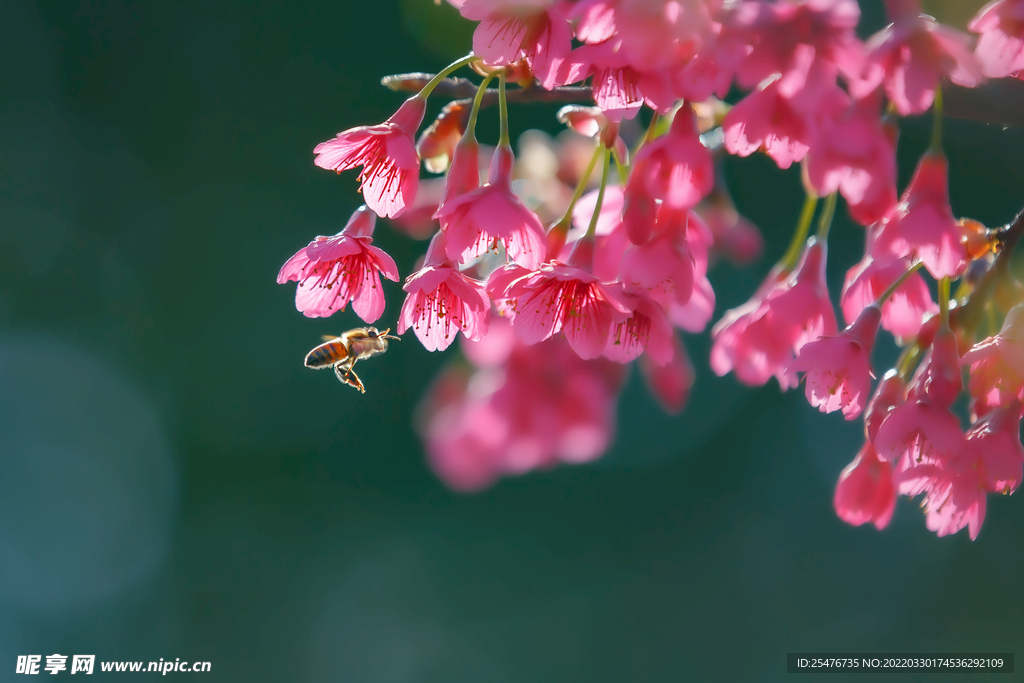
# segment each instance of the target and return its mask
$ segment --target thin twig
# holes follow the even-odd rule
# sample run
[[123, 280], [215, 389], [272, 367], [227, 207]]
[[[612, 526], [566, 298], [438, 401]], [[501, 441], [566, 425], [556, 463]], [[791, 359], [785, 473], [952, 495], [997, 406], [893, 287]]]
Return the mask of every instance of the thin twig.
[[[944, 113], [947, 117], [972, 120], [1009, 127], [1024, 127], [1024, 81], [1014, 78], [1000, 78], [990, 80], [981, 86], [969, 88], [947, 83], [944, 88], [945, 109]], [[584, 86], [562, 86], [549, 91], [535, 86], [508, 92], [508, 100], [518, 102], [592, 102], [591, 88]], [[434, 75], [427, 73], [408, 73], [388, 76], [381, 79], [381, 84], [392, 90], [402, 92], [418, 92]], [[466, 78], [447, 78], [436, 87], [435, 92], [455, 99], [470, 98], [475, 94], [476, 85]], [[497, 90], [488, 90], [484, 104], [492, 104], [497, 98]]]
[[[507, 102], [542, 102], [565, 103], [594, 102], [591, 88], [584, 86], [563, 86], [548, 90], [534, 86], [507, 91]], [[389, 89], [400, 92], [418, 92], [430, 79], [433, 75], [425, 73], [410, 73], [387, 76], [381, 79], [381, 84]], [[471, 98], [475, 95], [478, 86], [468, 79], [462, 78], [448, 78], [438, 84], [433, 93], [458, 99]], [[487, 89], [481, 106], [487, 106], [497, 102], [498, 89]]]

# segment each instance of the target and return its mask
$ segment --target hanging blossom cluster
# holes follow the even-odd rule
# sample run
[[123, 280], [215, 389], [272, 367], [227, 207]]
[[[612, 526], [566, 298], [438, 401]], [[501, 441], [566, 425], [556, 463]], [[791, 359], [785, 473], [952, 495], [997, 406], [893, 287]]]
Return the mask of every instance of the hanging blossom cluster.
[[[708, 267], [720, 256], [747, 263], [761, 251], [760, 233], [736, 212], [718, 170], [721, 156], [765, 153], [783, 169], [800, 163], [807, 197], [789, 248], [748, 302], [725, 313], [712, 329], [711, 369], [754, 387], [775, 378], [782, 390], [800, 387], [820, 411], [864, 420], [865, 443], [838, 481], [833, 503], [847, 523], [888, 525], [898, 494], [921, 498], [928, 528], [943, 536], [967, 527], [973, 540], [984, 521], [988, 493], [1011, 493], [1021, 483], [1024, 454], [1019, 435], [1024, 383], [1024, 288], [1011, 275], [1009, 259], [1024, 219], [994, 230], [952, 214], [941, 131], [943, 81], [967, 88], [1024, 73], [1024, 0], [999, 0], [984, 7], [963, 34], [923, 14], [917, 0], [886, 0], [891, 24], [864, 43], [855, 33], [861, 14], [856, 0], [448, 0], [476, 25], [472, 53], [437, 74], [391, 77], [394, 89], [420, 88], [384, 123], [344, 131], [314, 148], [316, 166], [340, 172], [358, 168], [364, 206], [332, 237], [319, 236], [284, 264], [277, 281], [297, 281], [296, 307], [308, 317], [324, 317], [351, 306], [367, 324], [382, 318], [385, 303], [380, 276], [398, 282], [396, 263], [371, 242], [377, 216], [431, 241], [420, 269], [407, 276], [396, 331], [412, 331], [429, 351], [444, 351], [462, 334], [461, 358], [448, 366], [424, 399], [419, 421], [432, 466], [450, 486], [465, 490], [484, 488], [503, 475], [595, 459], [612, 440], [624, 365], [637, 361], [652, 393], [670, 413], [684, 408], [695, 374], [678, 330], [698, 334], [710, 324], [716, 304]], [[576, 135], [558, 147], [512, 151], [506, 101], [595, 103], [565, 107], [558, 116]], [[845, 327], [841, 330], [826, 283], [827, 239], [839, 195], [865, 235], [865, 257], [847, 273], [839, 301]], [[896, 157], [899, 116], [934, 113], [933, 139], [908, 186], [898, 195]], [[872, 388], [871, 352], [881, 328], [903, 348], [898, 363]], [[479, 111], [497, 104], [501, 128], [496, 147], [481, 147], [475, 133]], [[453, 98], [417, 140], [431, 93]], [[482, 76], [478, 86], [448, 76], [465, 66]], [[735, 84], [749, 93], [731, 107], [721, 101]], [[421, 164], [444, 179], [420, 179]]]

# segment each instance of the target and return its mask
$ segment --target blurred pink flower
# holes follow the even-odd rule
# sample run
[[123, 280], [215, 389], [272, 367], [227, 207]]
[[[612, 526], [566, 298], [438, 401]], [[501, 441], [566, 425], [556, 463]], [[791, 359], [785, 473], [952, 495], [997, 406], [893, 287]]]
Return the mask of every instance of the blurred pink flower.
[[1018, 305], [1009, 312], [999, 333], [976, 344], [963, 355], [962, 363], [970, 366], [969, 391], [974, 400], [972, 407], [976, 414], [984, 415], [996, 407], [1005, 407], [1015, 400], [1024, 400], [1024, 305]]
[[814, 52], [805, 49], [797, 53], [801, 58], [798, 64], [783, 77], [770, 79], [734, 106], [725, 117], [722, 127], [725, 147], [732, 154], [748, 156], [761, 147], [783, 169], [804, 158], [814, 140], [819, 120], [835, 116], [845, 107], [845, 93], [835, 85], [835, 74], [826, 66], [814, 60]]
[[815, 59], [824, 62], [850, 76], [857, 75], [862, 67], [863, 48], [855, 33], [860, 16], [860, 9], [856, 0], [780, 0], [772, 3], [751, 1], [740, 3], [728, 20], [731, 26], [748, 31], [753, 39], [753, 48], [738, 67], [737, 78], [741, 86], [749, 88], [775, 74], [786, 74], [800, 58], [800, 51], [812, 53]]
[[724, 120], [723, 127], [726, 150], [741, 157], [749, 156], [763, 146], [766, 153], [783, 169], [803, 159], [809, 149], [811, 133], [803, 113], [779, 93], [778, 80], [772, 82], [746, 96], [731, 109]]
[[375, 126], [362, 126], [341, 132], [333, 139], [320, 143], [314, 148], [315, 164], [319, 167], [339, 172], [362, 166], [359, 178], [364, 200], [367, 206], [380, 216], [398, 217], [414, 199], [418, 185], [420, 161], [415, 146], [415, 134], [423, 118], [426, 100], [416, 95], [406, 101], [393, 116], [383, 123]]
[[1018, 76], [1024, 68], [1024, 0], [995, 0], [982, 8], [968, 26], [971, 31], [980, 34], [974, 53], [985, 76], [996, 78], [1008, 76]]
[[911, 496], [925, 493], [923, 504], [926, 513], [926, 526], [940, 536], [953, 534], [967, 526], [971, 540], [977, 539], [986, 514], [988, 492], [1010, 493], [1019, 485], [1024, 467], [1024, 451], [1019, 438], [1020, 403], [1015, 401], [1005, 408], [997, 408], [969, 431], [960, 448], [941, 459], [927, 458], [907, 459], [897, 475], [897, 482], [901, 492]]
[[947, 460], [960, 452], [963, 446], [964, 436], [958, 420], [948, 409], [923, 400], [911, 399], [891, 410], [879, 428], [874, 443], [880, 458], [886, 461], [904, 458], [906, 462], [931, 463]]
[[712, 235], [715, 249], [732, 261], [740, 265], [747, 265], [760, 257], [764, 248], [764, 240], [759, 228], [746, 218], [738, 213], [727, 193], [715, 190], [708, 199], [697, 206], [694, 211], [707, 225]]
[[880, 530], [885, 528], [891, 520], [895, 508], [896, 490], [893, 480], [893, 466], [879, 459], [872, 443], [868, 440], [851, 463], [842, 471], [837, 482], [833, 503], [836, 513], [844, 522], [856, 526], [871, 522]]
[[580, 0], [573, 9], [578, 39], [589, 44], [600, 43], [614, 37], [620, 42], [618, 49], [628, 63], [643, 71], [666, 70], [690, 58], [710, 35], [713, 28], [711, 15], [715, 12], [719, 3], [700, 0], [678, 0], [671, 2], [656, 2], [628, 0]]
[[814, 134], [805, 163], [807, 178], [818, 195], [825, 196], [839, 190], [851, 207], [851, 214], [864, 225], [879, 221], [897, 201], [895, 146], [880, 117], [880, 97], [870, 97], [857, 101], [851, 101], [843, 95], [839, 97], [849, 103], [835, 118], [824, 118]]
[[706, 274], [702, 274], [695, 282], [691, 296], [684, 305], [674, 305], [669, 308], [669, 315], [673, 323], [678, 327], [688, 332], [695, 333], [703, 332], [713, 316], [716, 302], [715, 294]]
[[403, 288], [408, 294], [399, 316], [397, 333], [402, 336], [410, 327], [428, 351], [443, 351], [452, 343], [460, 330], [467, 339], [478, 340], [486, 335], [490, 318], [490, 301], [484, 290], [484, 284], [461, 273], [454, 262], [446, 258], [443, 234], [438, 231], [428, 249], [424, 266], [408, 278]]
[[797, 375], [789, 368], [795, 356], [808, 343], [824, 335], [835, 335], [837, 331], [836, 318], [829, 299], [825, 277], [826, 248], [824, 243], [812, 243], [805, 251], [801, 262], [796, 271], [788, 276], [782, 276], [773, 272], [752, 299], [742, 306], [727, 312], [712, 330], [713, 343], [710, 361], [712, 370], [720, 376], [734, 371], [738, 380], [749, 385], [762, 385], [774, 374], [783, 390], [797, 385]]
[[695, 371], [685, 347], [677, 335], [672, 336], [673, 351], [671, 360], [663, 365], [658, 364], [647, 354], [640, 357], [639, 367], [649, 389], [667, 413], [674, 415], [681, 413], [687, 403], [691, 390], [696, 378]]
[[1015, 400], [997, 408], [973, 426], [967, 434], [964, 455], [966, 462], [960, 463], [964, 468], [978, 472], [982, 487], [988, 492], [1009, 494], [1019, 486], [1024, 475], [1024, 448], [1021, 444], [1019, 426], [1021, 415], [1021, 403]]
[[850, 421], [860, 415], [868, 401], [871, 385], [870, 357], [881, 318], [881, 310], [875, 306], [868, 306], [851, 325], [836, 336], [822, 337], [803, 346], [794, 362], [790, 366], [790, 371], [805, 372], [806, 395], [810, 404], [826, 414], [841, 409], [845, 418]]
[[422, 401], [421, 428], [431, 466], [450, 487], [461, 490], [478, 490], [491, 485], [497, 478], [564, 463], [583, 463], [600, 456], [610, 444], [615, 429], [616, 399], [624, 375], [622, 366], [607, 360], [582, 361], [561, 338], [529, 346], [516, 339], [507, 321], [495, 317], [488, 333], [480, 342], [463, 342], [464, 353], [478, 367], [470, 376], [456, 364], [446, 369]]
[[491, 162], [488, 183], [477, 189], [448, 199], [436, 214], [444, 230], [449, 257], [460, 263], [489, 251], [494, 243], [503, 243], [508, 258], [526, 268], [536, 269], [546, 256], [546, 242], [543, 227], [536, 214], [524, 205], [511, 189], [511, 176], [514, 159], [512, 150], [503, 144], [496, 149]]
[[380, 273], [392, 281], [398, 281], [398, 271], [395, 262], [388, 254], [371, 244], [376, 217], [365, 205], [355, 211], [342, 231], [331, 237], [319, 236], [306, 247], [300, 250], [283, 265], [276, 280], [280, 284], [297, 280], [296, 308], [309, 318], [327, 317], [344, 308], [351, 301], [355, 311], [366, 323], [372, 323], [379, 319], [385, 309], [385, 299], [380, 280]]
[[944, 76], [960, 86], [975, 87], [985, 79], [980, 67], [971, 50], [969, 36], [937, 22], [930, 16], [918, 14], [907, 14], [894, 18], [894, 22], [871, 38], [867, 44], [868, 54], [863, 77], [851, 81], [851, 94], [860, 97], [874, 90], [883, 83], [888, 97], [900, 115], [905, 116], [923, 113], [932, 105], [936, 88]]

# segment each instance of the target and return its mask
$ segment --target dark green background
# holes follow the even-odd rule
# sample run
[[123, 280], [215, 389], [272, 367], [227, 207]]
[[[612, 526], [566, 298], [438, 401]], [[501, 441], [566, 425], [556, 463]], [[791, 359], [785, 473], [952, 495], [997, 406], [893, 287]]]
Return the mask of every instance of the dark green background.
[[[371, 2], [9, 2], [0, 3], [0, 489], [0, 681], [12, 680], [17, 654], [95, 654], [99, 660], [211, 660], [210, 681], [479, 681], [782, 680], [787, 651], [1013, 651], [1024, 637], [1019, 588], [1024, 508], [1016, 498], [993, 498], [981, 537], [934, 538], [912, 501], [902, 500], [889, 530], [846, 527], [830, 509], [835, 478], [860, 446], [860, 427], [813, 411], [798, 392], [743, 388], [707, 372], [707, 337], [687, 339], [700, 375], [686, 414], [664, 417], [633, 374], [621, 398], [619, 437], [601, 462], [509, 479], [478, 495], [451, 494], [430, 474], [411, 424], [413, 408], [444, 359], [423, 350], [411, 337], [365, 369], [366, 397], [302, 367], [301, 358], [321, 334], [358, 325], [350, 310], [326, 321], [305, 319], [293, 309], [293, 287], [274, 284], [278, 267], [314, 235], [336, 232], [358, 203], [354, 173], [337, 176], [313, 167], [311, 147], [342, 129], [385, 119], [401, 100], [376, 84], [384, 73], [436, 69], [469, 47], [470, 28], [450, 7], [417, 0]], [[1024, 202], [1024, 135], [953, 121], [946, 126], [954, 210], [994, 225], [1009, 220]], [[729, 161], [728, 174], [737, 203], [766, 233], [769, 253], [752, 269], [719, 268], [712, 274], [721, 310], [744, 301], [784, 246], [802, 200], [798, 174], [753, 158]], [[862, 231], [840, 216], [831, 244], [833, 295], [861, 249]], [[901, 137], [901, 177], [905, 183], [928, 137], [927, 121], [908, 121]], [[380, 226], [376, 242], [394, 255], [404, 276], [424, 247]], [[512, 129], [553, 126], [552, 108], [512, 109]], [[385, 324], [394, 321], [402, 299], [399, 285], [389, 284]], [[878, 5], [865, 2], [865, 31], [881, 25]], [[484, 141], [496, 131], [491, 112], [480, 125]]]

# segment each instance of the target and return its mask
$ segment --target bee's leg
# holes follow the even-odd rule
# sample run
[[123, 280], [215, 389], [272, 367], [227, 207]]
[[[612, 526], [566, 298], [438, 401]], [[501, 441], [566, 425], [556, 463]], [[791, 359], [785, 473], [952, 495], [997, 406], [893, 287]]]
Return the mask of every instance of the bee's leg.
[[360, 379], [353, 370], [350, 369], [348, 373], [349, 377], [349, 381], [347, 383], [351, 386], [359, 390], [363, 394], [365, 394], [365, 387]]
[[342, 383], [357, 389], [362, 393], [365, 393], [365, 389], [361, 381], [355, 373], [351, 370], [350, 366], [343, 363], [339, 363], [334, 368], [336, 376]]

